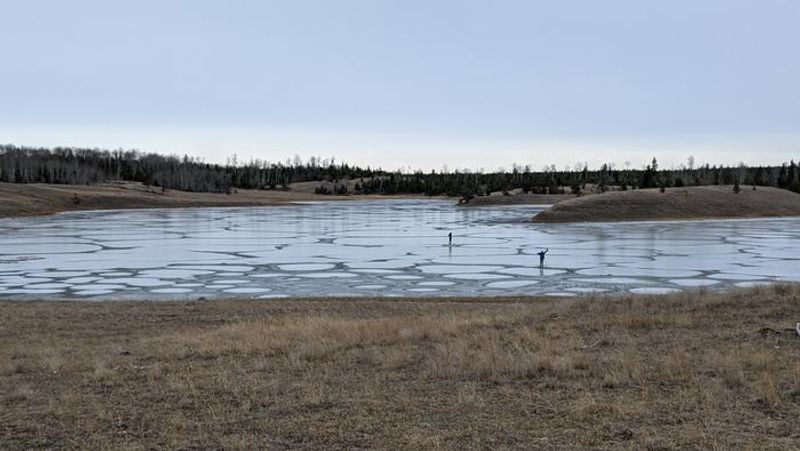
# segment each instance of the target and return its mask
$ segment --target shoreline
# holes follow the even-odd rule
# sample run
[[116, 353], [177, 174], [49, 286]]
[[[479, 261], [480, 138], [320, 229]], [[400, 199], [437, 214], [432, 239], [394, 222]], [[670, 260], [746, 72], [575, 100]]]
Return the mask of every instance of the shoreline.
[[506, 206], [545, 206], [547, 207], [575, 198], [575, 195], [565, 194], [524, 194], [502, 195], [494, 194], [489, 196], [474, 197], [469, 202], [456, 204], [458, 207], [467, 208], [499, 207]]
[[568, 300], [577, 301], [601, 297], [613, 300], [634, 296], [648, 296], [691, 295], [700, 292], [711, 295], [719, 295], [756, 287], [793, 284], [790, 280], [776, 278], [753, 281], [753, 285], [739, 286], [732, 282], [709, 286], [700, 286], [670, 287], [673, 291], [646, 294], [636, 293], [627, 289], [600, 291], [529, 294], [511, 293], [473, 294], [445, 293], [420, 295], [419, 293], [393, 296], [380, 296], [366, 293], [360, 296], [351, 294], [331, 295], [287, 295], [261, 298], [257, 296], [247, 297], [227, 296], [217, 297], [200, 295], [189, 297], [163, 297], [141, 298], [134, 295], [123, 297], [76, 297], [72, 298], [66, 297], [47, 299], [37, 298], [37, 294], [21, 295], [6, 298], [0, 291], [0, 306], [4, 303], [103, 304], [157, 304], [174, 303], [181, 304], [229, 302], [335, 302], [354, 303], [379, 301], [392, 302], [485, 303], [534, 303], [547, 301]]
[[549, 224], [690, 221], [704, 221], [740, 219], [790, 218], [800, 216], [800, 194], [778, 188], [760, 187], [755, 191], [744, 186], [739, 193], [735, 193], [732, 186], [710, 186], [671, 188], [662, 193], [657, 189], [645, 189], [622, 191], [617, 191], [571, 199], [554, 205], [531, 218], [532, 223]]
[[624, 223], [628, 224], [633, 223], [645, 225], [656, 225], [668, 223], [699, 222], [738, 222], [755, 221], [767, 219], [771, 220], [784, 219], [800, 219], [800, 213], [797, 214], [785, 215], [778, 214], [773, 216], [768, 215], [756, 216], [739, 216], [707, 217], [703, 216], [691, 217], [665, 217], [662, 219], [620, 219], [608, 220], [586, 221], [572, 221], [554, 222], [536, 221], [531, 218], [523, 222], [528, 224], [547, 225], [595, 225]]
[[420, 200], [424, 199], [439, 200], [449, 200], [449, 198], [418, 195], [322, 195], [302, 191], [258, 190], [238, 190], [233, 194], [211, 193], [199, 193], [171, 190], [162, 192], [135, 182], [117, 182], [92, 185], [22, 184], [0, 183], [0, 219], [9, 219], [55, 215], [69, 212], [146, 210], [155, 209], [271, 207], [280, 206], [290, 206], [304, 202], [323, 202], [395, 199]]
[[[617, 293], [592, 293], [578, 294], [574, 296], [522, 295], [509, 294], [480, 296], [464, 296], [460, 295], [440, 296], [433, 295], [421, 296], [417, 295], [409, 296], [384, 297], [378, 296], [331, 296], [317, 295], [304, 297], [300, 296], [268, 298], [264, 299], [240, 297], [235, 297], [200, 299], [122, 299], [116, 300], [110, 299], [62, 298], [50, 300], [36, 299], [35, 296], [28, 300], [9, 298], [0, 298], [0, 306], [5, 304], [58, 305], [71, 305], [88, 306], [110, 304], [130, 307], [144, 304], [181, 306], [194, 305], [204, 305], [210, 303], [229, 303], [233, 304], [248, 303], [335, 303], [352, 304], [382, 302], [391, 303], [459, 304], [463, 303], [476, 304], [533, 304], [542, 302], [573, 301], [578, 301], [592, 297], [616, 298], [620, 297], [643, 296], [627, 292]], [[763, 286], [784, 285], [788, 283], [777, 281]], [[677, 294], [675, 293], [648, 296], [667, 296]], [[733, 290], [743, 290], [743, 288], [734, 287]], [[709, 294], [716, 293], [711, 290], [707, 290]], [[686, 291], [686, 295], [692, 292]]]
[[[19, 184], [0, 183], [0, 219], [17, 219], [55, 215], [73, 212], [211, 208], [237, 208], [293, 206], [305, 203], [347, 202], [377, 200], [450, 200], [456, 208], [531, 207], [544, 207], [543, 211], [527, 221], [536, 224], [564, 224], [634, 222], [650, 223], [684, 221], [752, 220], [763, 219], [792, 218], [800, 217], [800, 195], [788, 191], [762, 187], [757, 191], [744, 190], [739, 194], [728, 193], [728, 187], [714, 186], [668, 189], [666, 193], [656, 194], [655, 190], [618, 191], [577, 197], [570, 195], [523, 195], [479, 197], [466, 204], [457, 204], [455, 198], [407, 194], [401, 195], [319, 195], [302, 188], [296, 191], [240, 190], [232, 194], [187, 192], [174, 190], [163, 192], [136, 182], [115, 182], [92, 185]], [[702, 202], [718, 202], [718, 198], [709, 199], [709, 193], [722, 198], [721, 203], [735, 201], [738, 205], [707, 205]], [[659, 205], [662, 199], [673, 204]], [[75, 194], [80, 200], [78, 204], [73, 203]], [[704, 198], [695, 201], [696, 192]], [[639, 197], [631, 203], [628, 198]], [[708, 214], [709, 209], [718, 213]]]

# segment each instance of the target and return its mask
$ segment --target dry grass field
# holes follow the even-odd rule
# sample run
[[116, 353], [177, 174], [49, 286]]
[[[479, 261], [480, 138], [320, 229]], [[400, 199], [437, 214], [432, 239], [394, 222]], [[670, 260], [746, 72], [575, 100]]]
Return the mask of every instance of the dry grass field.
[[65, 302], [0, 302], [0, 448], [408, 448], [644, 448], [789, 449], [800, 444], [800, 339], [792, 329], [800, 319], [800, 286], [776, 285], [719, 294], [700, 292], [667, 296], [627, 296], [572, 299], [322, 300], [115, 303]]
[[754, 191], [751, 186], [743, 186], [738, 194], [734, 193], [732, 186], [702, 186], [702, 187], [668, 188], [663, 194], [657, 189], [647, 189], [609, 192], [601, 195], [586, 196], [563, 201], [536, 215], [532, 221], [544, 223], [655, 220], [716, 219], [791, 216], [800, 215], [800, 194], [781, 189], [766, 187], [759, 187]]

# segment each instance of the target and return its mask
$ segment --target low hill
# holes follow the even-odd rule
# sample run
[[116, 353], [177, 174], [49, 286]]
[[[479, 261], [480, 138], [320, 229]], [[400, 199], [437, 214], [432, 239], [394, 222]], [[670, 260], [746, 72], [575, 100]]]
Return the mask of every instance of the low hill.
[[215, 193], [196, 193], [173, 190], [163, 191], [155, 187], [147, 187], [137, 182], [116, 182], [91, 185], [23, 184], [0, 183], [0, 217], [9, 217], [52, 214], [66, 211], [144, 208], [211, 207], [238, 206], [261, 206], [282, 204], [294, 201], [318, 200], [320, 196], [304, 193], [296, 193], [289, 191], [270, 191], [240, 190], [230, 195]]
[[88, 185], [43, 184], [35, 183], [21, 184], [0, 182], [0, 218], [55, 214], [68, 211], [161, 208], [224, 207], [248, 207], [286, 205], [294, 202], [351, 200], [403, 198], [412, 199], [427, 197], [420, 195], [358, 195], [354, 194], [340, 195], [315, 195], [312, 185], [318, 186], [320, 182], [308, 182], [304, 184], [293, 184], [290, 190], [259, 190], [235, 189], [229, 194], [201, 192], [191, 192], [146, 186], [138, 182], [118, 181]]
[[751, 186], [743, 186], [737, 195], [731, 186], [706, 186], [702, 187], [670, 188], [663, 193], [656, 189], [648, 189], [614, 192], [572, 199], [559, 203], [533, 217], [533, 222], [546, 223], [665, 220], [711, 219], [792, 216], [800, 215], [800, 195], [789, 191], [775, 188], [759, 187], [754, 191]]

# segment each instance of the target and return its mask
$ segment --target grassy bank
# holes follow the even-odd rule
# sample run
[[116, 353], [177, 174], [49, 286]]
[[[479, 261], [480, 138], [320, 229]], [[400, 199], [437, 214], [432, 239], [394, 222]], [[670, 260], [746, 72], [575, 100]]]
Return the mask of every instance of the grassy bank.
[[704, 187], [668, 188], [663, 194], [657, 189], [647, 189], [611, 192], [600, 195], [587, 196], [563, 201], [536, 215], [532, 221], [541, 223], [659, 220], [722, 219], [791, 216], [800, 215], [800, 194], [776, 188], [760, 187], [753, 191], [751, 186], [743, 186], [737, 195], [731, 186], [703, 186]]
[[800, 441], [800, 341], [788, 328], [800, 320], [800, 286], [774, 286], [717, 294], [701, 292], [661, 297], [628, 297], [575, 299], [369, 300], [237, 301], [174, 303], [0, 303], [0, 447], [136, 448], [143, 447], [315, 447], [457, 448], [466, 447], [631, 447], [790, 448]]
[[197, 193], [174, 190], [163, 191], [157, 187], [149, 187], [137, 182], [115, 182], [93, 185], [20, 184], [0, 183], [0, 217], [15, 217], [52, 214], [71, 211], [159, 208], [229, 207], [269, 206], [284, 205], [294, 202], [398, 198], [419, 198], [424, 196], [415, 196], [347, 195], [343, 196], [314, 194], [312, 185], [308, 183], [300, 184], [288, 191], [274, 190], [237, 190], [231, 194], [213, 193]]

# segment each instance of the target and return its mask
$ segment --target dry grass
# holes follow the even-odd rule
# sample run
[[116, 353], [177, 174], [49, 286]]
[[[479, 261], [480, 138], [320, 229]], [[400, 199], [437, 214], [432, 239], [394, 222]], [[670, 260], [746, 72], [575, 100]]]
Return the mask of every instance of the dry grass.
[[[167, 208], [255, 206], [277, 206], [302, 201], [359, 200], [377, 197], [403, 197], [414, 198], [423, 196], [357, 196], [315, 195], [312, 187], [309, 191], [310, 182], [289, 191], [274, 190], [247, 190], [241, 189], [229, 195], [217, 193], [198, 193], [170, 190], [163, 192], [158, 187], [147, 187], [137, 182], [111, 182], [92, 185], [24, 184], [0, 183], [0, 218], [51, 214], [70, 211], [124, 209]], [[77, 195], [80, 202], [76, 204], [73, 197]]]
[[784, 330], [800, 320], [800, 286], [772, 286], [721, 294], [701, 292], [663, 297], [626, 297], [567, 300], [524, 299], [439, 301], [427, 300], [335, 300], [160, 303], [0, 303], [0, 447], [133, 448], [167, 447], [272, 448], [575, 448], [598, 447], [649, 448], [792, 448], [800, 442], [800, 338]]
[[656, 189], [648, 189], [610, 192], [600, 195], [585, 196], [564, 201], [557, 204], [535, 216], [533, 221], [546, 223], [653, 220], [710, 219], [794, 216], [800, 215], [800, 195], [787, 190], [767, 187], [760, 187], [754, 192], [751, 186], [742, 186], [741, 193], [735, 194], [732, 186], [703, 186], [704, 187], [669, 188], [663, 193]]

